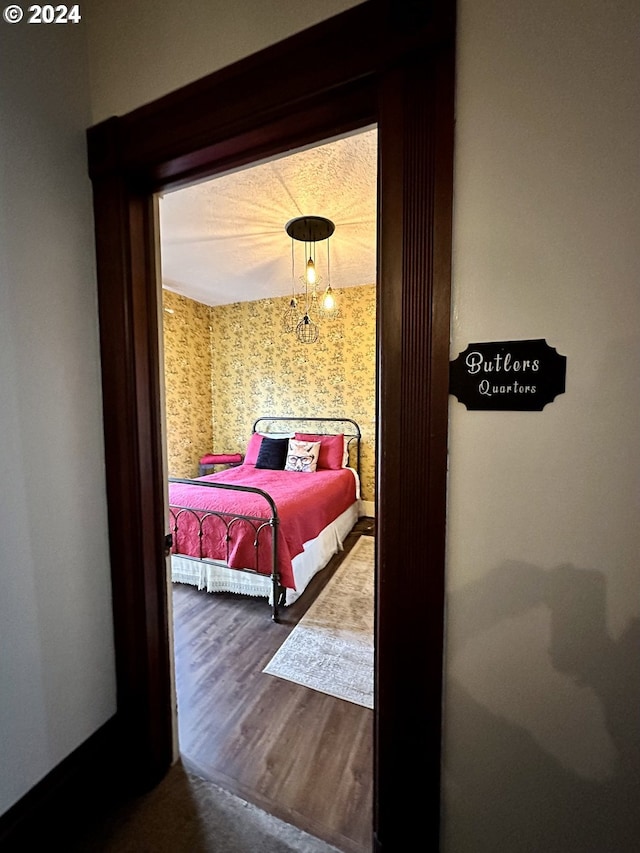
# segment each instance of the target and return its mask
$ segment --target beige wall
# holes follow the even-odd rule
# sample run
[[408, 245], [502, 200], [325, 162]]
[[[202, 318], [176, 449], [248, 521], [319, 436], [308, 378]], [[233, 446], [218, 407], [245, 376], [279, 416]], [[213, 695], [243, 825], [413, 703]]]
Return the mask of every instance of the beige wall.
[[280, 0], [269, 2], [262, 0], [190, 0], [186, 3], [147, 0], [84, 0], [82, 11], [89, 34], [91, 53], [91, 86], [94, 124], [114, 115], [121, 115], [180, 87], [358, 4], [360, 0]]
[[451, 403], [447, 578], [448, 614], [445, 725], [445, 852], [450, 853], [549, 851], [563, 853], [637, 850], [636, 794], [640, 749], [638, 656], [640, 645], [640, 525], [638, 521], [640, 437], [640, 5], [637, 0], [603, 3], [598, 0], [528, 0], [464, 0], [459, 5], [457, 84], [452, 352], [456, 356], [469, 342], [541, 337], [567, 357], [566, 392], [540, 412], [469, 412], [454, 399]]
[[88, 178], [85, 130], [91, 118], [85, 33], [83, 26], [10, 26], [2, 20], [0, 30], [0, 591], [0, 811], [1, 815], [112, 717], [116, 709], [112, 607], [108, 539], [91, 186]]
[[212, 419], [211, 356], [211, 319], [209, 306], [200, 303], [163, 289], [163, 309], [165, 399], [167, 442], [167, 461], [169, 477], [193, 477], [198, 475], [198, 460], [205, 453], [213, 452], [214, 444]]

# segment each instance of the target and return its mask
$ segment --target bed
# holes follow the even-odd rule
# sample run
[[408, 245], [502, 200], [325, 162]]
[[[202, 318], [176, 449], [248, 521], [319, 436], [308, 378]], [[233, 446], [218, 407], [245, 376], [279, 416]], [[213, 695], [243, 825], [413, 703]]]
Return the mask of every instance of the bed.
[[209, 592], [230, 592], [269, 599], [273, 621], [278, 621], [279, 608], [297, 601], [313, 577], [340, 548], [359, 516], [361, 431], [357, 423], [351, 419], [264, 417], [255, 420], [242, 465], [196, 479], [169, 478], [169, 508], [171, 539], [171, 569], [173, 582], [190, 584]]

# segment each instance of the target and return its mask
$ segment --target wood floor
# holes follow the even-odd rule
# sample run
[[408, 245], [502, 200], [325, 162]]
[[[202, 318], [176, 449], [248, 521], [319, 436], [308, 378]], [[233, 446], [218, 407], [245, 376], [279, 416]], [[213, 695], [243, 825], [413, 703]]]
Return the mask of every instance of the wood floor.
[[210, 594], [182, 584], [173, 585], [174, 635], [180, 752], [184, 765], [208, 780], [348, 853], [370, 853], [372, 846], [372, 782], [373, 711], [267, 674], [263, 669], [360, 536], [374, 534], [373, 519], [360, 519], [338, 555], [314, 578], [301, 599], [281, 612], [281, 624], [272, 623], [268, 602], [230, 594]]

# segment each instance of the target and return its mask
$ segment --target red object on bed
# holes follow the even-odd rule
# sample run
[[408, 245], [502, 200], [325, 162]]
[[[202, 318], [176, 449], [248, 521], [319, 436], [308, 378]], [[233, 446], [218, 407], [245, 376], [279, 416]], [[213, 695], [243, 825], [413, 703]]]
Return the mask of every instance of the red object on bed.
[[211, 465], [240, 463], [244, 460], [242, 454], [208, 454], [201, 457], [199, 461], [200, 465]]
[[321, 469], [338, 469], [343, 467], [344, 445], [344, 434], [338, 434], [327, 435], [321, 434], [314, 434], [295, 432], [295, 439], [310, 441], [320, 441], [321, 443], [317, 466]]
[[248, 443], [243, 464], [246, 466], [251, 465], [255, 465], [261, 445], [263, 436], [258, 433], [253, 433]]
[[[270, 495], [276, 504], [279, 519], [278, 542], [278, 567], [281, 585], [295, 590], [291, 560], [304, 550], [303, 543], [310, 541], [356, 501], [356, 479], [350, 469], [320, 470], [312, 473], [257, 469], [245, 461], [245, 465], [201, 478], [206, 481], [258, 488]], [[226, 562], [232, 568], [256, 568], [260, 574], [270, 575], [272, 570], [271, 553], [271, 529], [265, 529], [261, 534], [257, 568], [255, 564], [255, 530], [249, 523], [241, 522], [232, 524], [230, 542], [226, 542], [226, 523], [215, 517], [209, 517], [203, 522], [202, 557]], [[169, 483], [169, 503], [171, 507], [189, 507], [204, 512], [211, 511], [270, 518], [270, 505], [260, 496], [254, 493], [212, 488], [189, 484]], [[200, 557], [199, 522], [191, 513], [181, 513], [178, 530], [174, 535], [173, 553]]]

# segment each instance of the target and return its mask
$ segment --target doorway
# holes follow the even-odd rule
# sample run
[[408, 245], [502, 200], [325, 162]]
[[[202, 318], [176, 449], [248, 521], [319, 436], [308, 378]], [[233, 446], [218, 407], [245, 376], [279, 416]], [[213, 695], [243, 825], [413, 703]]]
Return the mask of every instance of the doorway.
[[[154, 193], [376, 122], [379, 130], [378, 323], [378, 411], [394, 415], [378, 419], [379, 470], [376, 655], [377, 687], [374, 744], [374, 846], [399, 849], [420, 837], [435, 850], [439, 844], [440, 770], [451, 243], [455, 22], [454, 3], [435, 4], [416, 17], [415, 4], [366, 3], [126, 116], [109, 120], [89, 130], [89, 160], [94, 193], [110, 536], [118, 690], [118, 714], [130, 768], [149, 784], [163, 776], [172, 760], [171, 698], [163, 519], [164, 491], [158, 355]], [[334, 58], [333, 63], [308, 65], [309, 51]], [[421, 450], [408, 463], [403, 450], [408, 444]], [[418, 767], [422, 785], [405, 785]]]
[[[356, 510], [304, 550], [319, 549], [318, 572], [307, 583], [305, 567], [297, 560], [296, 592], [302, 597], [281, 611], [279, 625], [270, 622], [267, 601], [224, 591], [249, 575], [227, 579], [209, 565], [172, 558], [173, 645], [177, 696], [179, 749], [183, 765], [202, 777], [341, 849], [367, 853], [372, 827], [373, 681], [373, 552], [364, 590], [338, 580], [350, 564], [361, 567], [374, 533], [376, 338], [375, 322], [377, 129], [369, 128], [169, 193], [159, 197], [168, 475], [183, 478], [196, 478], [202, 453], [244, 453], [256, 416], [354, 417], [362, 434], [358, 455], [353, 445], [346, 488], [358, 487], [360, 519]], [[306, 306], [304, 284], [291, 267], [292, 245], [284, 227], [292, 216], [315, 212], [330, 216], [335, 227], [330, 247], [316, 253], [317, 275], [311, 304]], [[330, 618], [324, 625], [326, 639], [318, 640], [318, 622], [313, 631], [314, 652], [297, 654], [292, 679], [283, 680], [262, 670], [284, 644], [312, 642], [305, 628], [319, 595], [326, 604], [325, 616], [344, 615], [337, 632]], [[292, 298], [310, 312], [319, 330], [317, 341], [303, 344], [285, 323]], [[330, 283], [337, 310], [324, 314], [317, 306]], [[305, 475], [295, 478], [314, 490], [321, 481]], [[319, 424], [318, 429], [349, 429], [349, 423]], [[220, 470], [218, 479], [226, 482], [240, 471]], [[365, 692], [343, 690], [359, 683]], [[319, 678], [323, 661], [328, 680]]]

